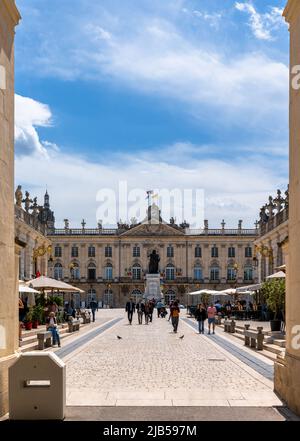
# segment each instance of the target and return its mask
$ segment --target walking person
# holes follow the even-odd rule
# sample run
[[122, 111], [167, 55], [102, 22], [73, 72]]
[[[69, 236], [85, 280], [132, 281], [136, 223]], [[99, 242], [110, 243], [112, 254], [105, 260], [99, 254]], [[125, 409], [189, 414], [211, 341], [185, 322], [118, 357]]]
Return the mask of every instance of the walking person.
[[128, 315], [128, 319], [130, 326], [132, 323], [133, 312], [134, 314], [135, 312], [135, 303], [134, 303], [132, 298], [130, 298], [130, 299], [126, 304], [125, 311], [126, 311]]
[[178, 326], [179, 322], [179, 318], [180, 310], [178, 306], [178, 302], [176, 300], [172, 306], [171, 306], [170, 310], [170, 314], [172, 322], [173, 329], [174, 333], [177, 333]]
[[90, 303], [90, 307], [92, 312], [93, 322], [95, 322], [95, 314], [97, 310], [98, 312], [98, 303], [94, 300], [93, 299]]
[[215, 334], [215, 315], [217, 314], [217, 310], [215, 306], [211, 303], [207, 310], [208, 322], [208, 328], [209, 326], [208, 334], [211, 334], [211, 325], [213, 325], [213, 334]]
[[57, 323], [56, 319], [55, 314], [54, 312], [50, 312], [49, 316], [46, 319], [46, 329], [50, 331], [52, 333], [53, 345], [55, 345], [57, 341], [58, 347], [62, 346], [60, 344], [60, 337], [59, 332], [57, 327]]
[[207, 318], [207, 313], [204, 305], [199, 303], [195, 312], [195, 318], [198, 322], [199, 330], [199, 334], [204, 334], [204, 323]]
[[136, 308], [138, 315], [138, 323], [141, 324], [142, 324], [143, 319], [143, 315], [145, 311], [145, 305], [143, 301], [139, 300], [138, 304], [137, 302]]
[[25, 306], [21, 298], [19, 298], [19, 341], [22, 341], [22, 332], [23, 322], [25, 318], [26, 313], [25, 308]]

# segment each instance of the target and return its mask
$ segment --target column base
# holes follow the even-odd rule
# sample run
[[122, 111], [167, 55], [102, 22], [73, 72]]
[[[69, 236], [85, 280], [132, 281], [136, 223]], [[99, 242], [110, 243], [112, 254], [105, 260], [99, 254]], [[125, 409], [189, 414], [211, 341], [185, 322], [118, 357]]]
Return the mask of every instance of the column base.
[[300, 359], [297, 358], [286, 353], [285, 358], [278, 357], [274, 365], [274, 389], [277, 394], [283, 399], [291, 410], [295, 413], [300, 416]]
[[0, 417], [4, 415], [9, 412], [8, 391], [8, 371], [9, 367], [13, 364], [18, 356], [18, 352], [14, 354], [6, 357], [0, 358]]

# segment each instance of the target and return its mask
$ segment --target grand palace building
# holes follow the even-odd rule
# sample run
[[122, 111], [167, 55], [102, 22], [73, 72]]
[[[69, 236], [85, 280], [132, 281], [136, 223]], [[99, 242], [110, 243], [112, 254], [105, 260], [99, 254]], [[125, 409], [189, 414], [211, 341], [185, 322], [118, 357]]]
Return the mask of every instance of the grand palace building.
[[16, 225], [16, 237], [25, 244], [20, 256], [20, 279], [29, 280], [39, 274], [45, 275], [71, 283], [85, 291], [85, 294], [74, 294], [73, 300], [76, 305], [87, 304], [94, 298], [101, 307], [123, 307], [126, 300], [131, 296], [135, 298], [142, 296], [145, 290], [145, 277], [148, 272], [149, 256], [154, 249], [160, 256], [159, 270], [161, 279], [161, 289], [167, 302], [175, 298], [186, 305], [189, 292], [206, 288], [217, 290], [257, 283], [259, 275], [254, 243], [259, 237], [259, 222], [253, 230], [243, 228], [241, 219], [235, 229], [228, 229], [223, 220], [219, 229], [211, 229], [205, 220], [203, 229], [192, 230], [187, 223], [177, 225], [173, 219], [166, 223], [161, 217], [158, 206], [154, 204], [148, 209], [148, 215], [145, 221], [135, 225], [120, 224], [114, 229], [106, 229], [100, 224], [95, 229], [87, 228], [84, 220], [79, 228], [72, 228], [66, 218], [64, 228], [55, 228], [55, 219], [50, 207], [49, 195], [46, 193], [43, 206], [38, 206], [36, 198], [31, 199], [28, 192], [23, 196], [20, 185], [16, 191], [15, 219]]

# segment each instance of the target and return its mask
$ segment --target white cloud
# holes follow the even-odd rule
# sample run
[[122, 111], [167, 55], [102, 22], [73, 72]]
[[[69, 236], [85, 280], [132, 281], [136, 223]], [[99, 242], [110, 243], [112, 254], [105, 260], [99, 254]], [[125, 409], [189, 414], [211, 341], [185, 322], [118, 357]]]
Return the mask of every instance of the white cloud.
[[48, 142], [44, 142], [40, 140], [37, 130], [38, 127], [47, 127], [51, 126], [52, 115], [48, 106], [30, 98], [17, 95], [15, 95], [15, 147], [17, 155], [27, 155], [36, 152], [43, 156], [47, 156], [47, 148], [54, 146]]
[[[72, 227], [79, 227], [82, 218], [86, 219], [89, 227], [97, 226], [96, 212], [99, 204], [96, 200], [96, 195], [99, 190], [107, 187], [117, 191], [119, 181], [127, 180], [129, 190], [137, 188], [145, 191], [150, 188], [167, 189], [204, 189], [206, 199], [204, 216], [209, 219], [211, 227], [218, 227], [224, 217], [228, 227], [236, 227], [238, 219], [243, 218], [247, 226], [252, 227], [255, 220], [258, 216], [259, 207], [266, 201], [266, 196], [274, 191], [279, 184], [285, 185], [285, 179], [278, 170], [262, 160], [246, 161], [244, 159], [216, 160], [209, 158], [199, 159], [189, 155], [190, 144], [185, 152], [186, 156], [186, 161], [182, 163], [180, 155], [177, 163], [168, 161], [172, 150], [171, 146], [161, 151], [159, 157], [140, 154], [114, 157], [111, 163], [91, 162], [81, 156], [65, 154], [59, 151], [50, 150], [48, 157], [42, 157], [36, 153], [30, 156], [16, 157], [16, 185], [21, 184], [31, 191], [37, 192], [40, 199], [47, 185], [51, 198], [51, 204], [56, 214], [57, 226], [62, 226], [64, 218], [69, 218]], [[184, 148], [182, 143], [181, 147], [175, 145], [175, 152]]]
[[235, 6], [237, 10], [248, 13], [250, 16], [250, 26], [256, 38], [269, 41], [274, 39], [272, 32], [277, 29], [284, 24], [284, 19], [283, 21], [282, 14], [283, 10], [277, 7], [272, 7], [271, 12], [260, 14], [255, 8], [252, 3], [247, 2], [245, 3], [236, 2]]
[[204, 20], [212, 27], [216, 29], [219, 27], [221, 19], [222, 19], [222, 13], [215, 13], [209, 14], [211, 13], [203, 12], [198, 10], [194, 10], [193, 13], [195, 16], [200, 18]]

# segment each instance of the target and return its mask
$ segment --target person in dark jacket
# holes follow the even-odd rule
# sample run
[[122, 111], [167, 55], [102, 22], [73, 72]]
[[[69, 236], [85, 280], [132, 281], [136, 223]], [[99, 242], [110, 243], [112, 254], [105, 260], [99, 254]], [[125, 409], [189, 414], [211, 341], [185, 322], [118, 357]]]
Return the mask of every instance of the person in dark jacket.
[[199, 328], [199, 334], [204, 334], [204, 323], [207, 318], [207, 313], [204, 305], [199, 303], [195, 312], [195, 318], [198, 322]]
[[126, 304], [125, 311], [127, 312], [128, 316], [129, 323], [131, 326], [132, 322], [133, 313], [135, 313], [135, 304], [131, 298]]
[[98, 303], [94, 300], [93, 299], [90, 303], [90, 307], [92, 312], [93, 322], [95, 322], [95, 315], [96, 309], [98, 312]]
[[136, 309], [138, 314], [138, 320], [139, 324], [142, 324], [143, 319], [143, 315], [145, 312], [145, 304], [144, 302], [140, 300], [136, 305]]

